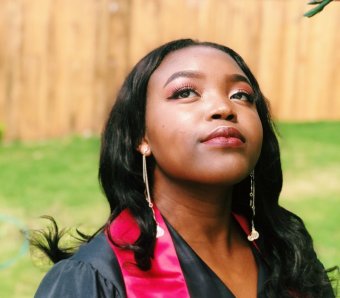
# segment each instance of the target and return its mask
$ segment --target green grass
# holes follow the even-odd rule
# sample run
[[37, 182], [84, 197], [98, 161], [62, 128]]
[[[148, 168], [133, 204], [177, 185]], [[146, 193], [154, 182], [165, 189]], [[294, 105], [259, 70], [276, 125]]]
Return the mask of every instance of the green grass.
[[315, 246], [320, 258], [326, 267], [329, 267], [340, 264], [340, 237], [339, 224], [340, 206], [339, 202], [340, 192], [340, 122], [326, 122], [324, 123], [306, 123], [298, 124], [281, 123], [278, 127], [281, 136], [280, 141], [281, 147], [284, 178], [284, 185], [281, 197], [281, 204], [301, 217], [304, 221], [315, 242]]
[[[0, 179], [1, 183], [0, 192], [0, 214], [17, 218], [30, 228], [40, 228], [46, 226], [46, 221], [39, 218], [41, 215], [48, 214], [55, 217], [61, 226], [68, 227], [76, 226], [86, 230], [94, 230], [103, 224], [108, 216], [108, 210], [105, 199], [100, 190], [97, 178], [97, 172], [99, 152], [99, 138], [84, 139], [80, 138], [69, 138], [71, 139], [56, 140], [32, 144], [22, 144], [18, 143], [0, 146]], [[44, 274], [45, 267], [37, 266], [38, 261], [33, 263], [31, 257], [28, 253], [19, 259], [16, 263], [8, 268], [0, 269], [0, 297], [32, 297], [35, 290]], [[13, 257], [17, 254], [23, 238], [18, 229], [12, 224], [0, 220], [0, 264]]]
[[[68, 139], [48, 141], [41, 143], [0, 145], [0, 214], [15, 217], [30, 228], [41, 228], [47, 223], [38, 217], [44, 214], [53, 215], [62, 226], [67, 227], [77, 226], [87, 230], [93, 230], [103, 224], [108, 215], [108, 207], [98, 185], [97, 176], [99, 149], [99, 139], [70, 138]], [[339, 217], [340, 173], [340, 121], [332, 123], [319, 123], [299, 124], [279, 123], [279, 127], [284, 175], [284, 186], [281, 198], [282, 205], [302, 217], [314, 239], [316, 249], [322, 262], [329, 267], [340, 263], [340, 234], [338, 228]], [[0, 269], [0, 297], [31, 298], [45, 272], [47, 266], [37, 266], [37, 259], [27, 253], [12, 266]], [[0, 264], [13, 257], [18, 251], [23, 239], [19, 230], [15, 225], [2, 221], [0, 215]]]

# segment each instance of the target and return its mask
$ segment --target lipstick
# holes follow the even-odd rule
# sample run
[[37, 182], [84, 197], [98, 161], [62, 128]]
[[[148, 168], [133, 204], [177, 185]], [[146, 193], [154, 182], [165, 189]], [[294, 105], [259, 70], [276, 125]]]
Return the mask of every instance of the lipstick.
[[235, 148], [243, 146], [246, 141], [245, 137], [235, 128], [230, 126], [220, 126], [214, 129], [214, 130], [201, 140], [201, 143], [208, 145], [219, 147], [226, 147]]

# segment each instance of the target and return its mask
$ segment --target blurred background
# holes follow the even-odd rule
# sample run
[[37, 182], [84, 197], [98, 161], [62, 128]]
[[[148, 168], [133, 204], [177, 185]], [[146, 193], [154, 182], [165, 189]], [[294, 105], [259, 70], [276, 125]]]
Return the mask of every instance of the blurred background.
[[47, 223], [38, 217], [44, 214], [53, 215], [61, 226], [78, 228], [92, 232], [104, 223], [110, 213], [97, 182], [97, 165], [99, 153], [99, 136], [118, 89], [131, 67], [150, 50], [163, 43], [174, 39], [187, 37], [216, 42], [229, 46], [241, 54], [256, 76], [265, 95], [270, 101], [273, 116], [277, 123], [281, 146], [284, 174], [284, 186], [280, 203], [302, 217], [314, 239], [318, 255], [327, 268], [340, 263], [339, 203], [340, 187], [340, 71], [340, 2], [332, 2], [319, 14], [311, 18], [304, 18], [303, 13], [312, 8], [303, 0], [0, 0], [0, 297], [31, 297], [49, 266], [35, 251], [29, 251], [24, 235], [28, 229], [41, 228]]

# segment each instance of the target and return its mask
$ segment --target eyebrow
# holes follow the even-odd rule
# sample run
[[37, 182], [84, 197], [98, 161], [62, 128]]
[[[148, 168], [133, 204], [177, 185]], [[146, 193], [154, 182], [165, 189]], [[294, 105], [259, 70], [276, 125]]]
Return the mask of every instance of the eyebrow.
[[229, 75], [228, 78], [230, 81], [234, 83], [239, 82], [244, 82], [250, 85], [251, 85], [251, 84], [248, 78], [245, 76], [238, 74], [231, 74], [233, 75]]
[[169, 83], [179, 77], [192, 78], [202, 78], [204, 76], [201, 72], [193, 71], [178, 71], [180, 72], [176, 72], [170, 76], [166, 82], [163, 87], [167, 86]]
[[[176, 72], [170, 76], [166, 82], [163, 87], [166, 87], [169, 83], [177, 78], [181, 77], [190, 78], [200, 78], [204, 77], [204, 74], [200, 72], [194, 71], [178, 71], [180, 72]], [[228, 75], [227, 78], [229, 80], [233, 83], [240, 82], [244, 82], [250, 85], [251, 85], [248, 78], [242, 75], [238, 74], [230, 74], [232, 75]]]

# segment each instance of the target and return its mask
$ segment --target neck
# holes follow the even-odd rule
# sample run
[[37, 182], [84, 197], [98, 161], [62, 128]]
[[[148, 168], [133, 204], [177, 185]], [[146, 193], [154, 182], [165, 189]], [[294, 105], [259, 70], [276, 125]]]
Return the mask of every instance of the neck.
[[225, 239], [231, 239], [231, 222], [230, 218], [231, 212], [232, 187], [228, 187], [219, 185], [205, 185], [180, 181], [176, 181], [166, 177], [159, 178], [155, 172], [153, 192], [153, 198], [157, 206], [163, 215], [167, 220], [182, 236], [187, 242], [204, 242], [215, 243], [221, 241], [225, 242]]

